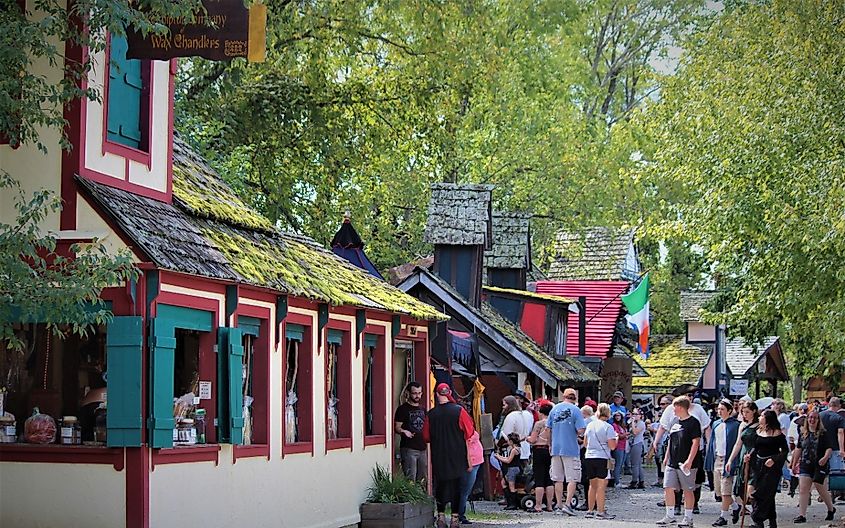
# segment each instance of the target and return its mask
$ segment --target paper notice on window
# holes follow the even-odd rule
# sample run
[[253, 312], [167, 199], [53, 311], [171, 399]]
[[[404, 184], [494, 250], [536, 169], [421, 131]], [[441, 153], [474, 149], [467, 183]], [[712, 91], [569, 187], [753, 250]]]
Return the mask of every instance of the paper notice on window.
[[211, 399], [212, 385], [212, 381], [199, 381], [199, 396], [200, 400], [206, 400]]

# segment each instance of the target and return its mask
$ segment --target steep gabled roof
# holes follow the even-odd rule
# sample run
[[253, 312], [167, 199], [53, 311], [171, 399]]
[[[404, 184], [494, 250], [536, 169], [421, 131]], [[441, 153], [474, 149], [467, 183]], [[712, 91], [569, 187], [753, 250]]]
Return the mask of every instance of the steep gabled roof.
[[573, 309], [577, 314], [577, 299], [573, 299], [565, 297], [553, 295], [546, 295], [530, 291], [496, 287], [492, 286], [483, 286], [482, 291], [490, 296], [515, 297], [525, 302], [533, 302], [545, 304], [554, 304], [567, 308], [574, 307]]
[[438, 183], [431, 185], [431, 198], [429, 203], [427, 223], [424, 234], [424, 240], [432, 244], [455, 245], [481, 245], [488, 248], [492, 242], [491, 207], [493, 185], [454, 184]]
[[713, 352], [713, 345], [691, 345], [684, 342], [684, 335], [655, 335], [650, 337], [650, 344], [651, 354], [649, 358], [637, 360], [641, 367], [647, 372], [648, 376], [634, 377], [632, 381], [633, 392], [644, 393], [670, 392], [677, 387], [684, 384], [699, 385], [705, 367], [710, 356]]
[[434, 261], [434, 255], [429, 255], [427, 256], [418, 258], [411, 261], [388, 269], [386, 274], [388, 282], [393, 285], [397, 285], [414, 273], [414, 270], [418, 267], [429, 270], [433, 267]]
[[626, 262], [633, 247], [634, 237], [634, 229], [617, 229], [601, 227], [596, 227], [575, 231], [560, 230], [557, 234], [555, 244], [555, 254], [548, 273], [549, 280], [632, 280], [636, 278], [635, 271], [626, 269]]
[[700, 311], [709, 302], [717, 296], [718, 292], [714, 290], [683, 290], [680, 294], [680, 317], [683, 322], [698, 322], [700, 319]]
[[559, 362], [550, 356], [517, 326], [503, 317], [488, 303], [482, 303], [480, 308], [473, 307], [457, 291], [435, 274], [418, 267], [413, 273], [397, 286], [406, 292], [419, 285], [423, 287], [461, 317], [465, 319], [505, 354], [542, 379], [547, 385], [556, 386], [560, 383], [590, 383], [598, 381], [598, 377], [575, 359], [568, 357]]
[[493, 242], [491, 247], [484, 252], [484, 266], [488, 268], [531, 269], [530, 220], [531, 214], [494, 211], [492, 217], [492, 230]]
[[179, 140], [174, 137], [174, 165], [173, 204], [164, 203], [78, 177], [82, 188], [95, 203], [155, 265], [163, 269], [211, 278], [256, 285], [280, 292], [336, 305], [350, 305], [409, 315], [423, 319], [446, 320], [445, 316], [429, 306], [359, 269], [307, 237], [279, 231], [244, 204], [211, 168]]
[[[726, 340], [725, 347], [725, 359], [732, 376], [740, 378], [745, 377], [758, 363], [766, 354], [772, 352], [775, 347], [779, 348], [779, 336], [768, 336], [761, 343], [748, 345], [743, 338], [730, 338]], [[775, 365], [779, 371], [784, 371], [780, 374], [786, 374], [786, 369], [785, 364], [781, 365]], [[774, 359], [779, 362], [783, 361], [782, 354]], [[781, 379], [787, 380], [789, 376], [782, 376]]]

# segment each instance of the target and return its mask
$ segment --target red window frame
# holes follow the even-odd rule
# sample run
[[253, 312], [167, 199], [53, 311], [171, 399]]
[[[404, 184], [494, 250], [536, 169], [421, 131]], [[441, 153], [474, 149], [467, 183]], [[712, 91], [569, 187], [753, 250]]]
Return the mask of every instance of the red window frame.
[[269, 433], [270, 415], [270, 386], [269, 379], [271, 343], [270, 338], [270, 309], [252, 305], [239, 304], [236, 314], [260, 319], [259, 335], [254, 344], [253, 376], [253, 395], [254, 399], [252, 407], [253, 429], [253, 443], [249, 445], [235, 445], [233, 451], [233, 463], [239, 458], [256, 457], [263, 456], [270, 460], [270, 437]]
[[[361, 391], [363, 399], [363, 417], [364, 446], [387, 444], [387, 405], [388, 397], [386, 393], [387, 387], [386, 331], [384, 326], [376, 325], [366, 325], [363, 333], [377, 336], [377, 342], [375, 347], [367, 347], [365, 336], [361, 338], [362, 350], [361, 356], [362, 366], [362, 382]], [[367, 357], [368, 353], [374, 354], [373, 369], [375, 375], [373, 383], [373, 432], [368, 435], [366, 429], [366, 383], [363, 374], [367, 369]], [[366, 348], [372, 348], [369, 352]]]
[[[314, 388], [313, 375], [313, 363], [312, 359], [313, 349], [312, 331], [314, 322], [312, 317], [300, 314], [289, 313], [285, 319], [280, 340], [283, 344], [282, 371], [282, 425], [282, 456], [300, 453], [313, 453], [313, 392]], [[293, 443], [288, 443], [286, 437], [286, 422], [285, 418], [287, 390], [287, 368], [288, 342], [286, 334], [288, 324], [297, 324], [305, 327], [304, 336], [299, 348], [297, 379], [297, 393], [299, 408], [302, 412], [299, 417], [299, 429], [301, 439], [303, 431], [307, 434], [306, 439]]]
[[[152, 137], [152, 104], [154, 92], [154, 79], [151, 60], [141, 60], [141, 71], [143, 87], [142, 92], [140, 114], [142, 122], [142, 145], [147, 148], [135, 148], [108, 140], [109, 83], [111, 63], [110, 59], [111, 43], [111, 34], [108, 34], [106, 44], [104, 60], [105, 65], [104, 74], [103, 99], [102, 148], [102, 154], [110, 153], [145, 165], [149, 171], [152, 166], [152, 159], [150, 145]], [[126, 178], [128, 181], [129, 175], [127, 170]]]
[[[352, 341], [351, 322], [330, 319], [326, 326], [324, 342], [325, 349], [323, 365], [326, 383], [325, 390], [324, 420], [325, 428], [326, 451], [337, 449], [352, 449]], [[341, 331], [343, 335], [342, 342], [338, 349], [337, 373], [336, 377], [338, 385], [338, 429], [337, 438], [329, 440], [328, 415], [328, 400], [330, 393], [330, 382], [328, 378], [329, 368], [329, 352], [328, 329]]]

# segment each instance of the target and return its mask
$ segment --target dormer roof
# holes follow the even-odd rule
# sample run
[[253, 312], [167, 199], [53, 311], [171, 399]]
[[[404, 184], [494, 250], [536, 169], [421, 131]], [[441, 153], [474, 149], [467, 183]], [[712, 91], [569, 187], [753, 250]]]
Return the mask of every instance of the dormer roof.
[[639, 272], [639, 264], [634, 243], [634, 229], [621, 229], [601, 227], [594, 227], [575, 231], [563, 230], [557, 233], [555, 244], [555, 254], [548, 273], [549, 280], [635, 280]]
[[708, 303], [717, 296], [718, 292], [714, 290], [682, 290], [680, 296], [680, 317], [683, 322], [700, 322], [700, 311]]
[[526, 213], [494, 211], [492, 215], [492, 229], [493, 241], [491, 246], [484, 254], [484, 266], [488, 268], [531, 269], [530, 220], [531, 215]]

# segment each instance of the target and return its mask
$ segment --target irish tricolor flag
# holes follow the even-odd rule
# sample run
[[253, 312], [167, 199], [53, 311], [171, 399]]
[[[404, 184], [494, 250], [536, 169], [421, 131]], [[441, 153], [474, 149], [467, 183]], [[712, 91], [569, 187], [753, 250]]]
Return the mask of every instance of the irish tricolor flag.
[[648, 359], [649, 355], [649, 347], [648, 343], [649, 335], [649, 278], [647, 272], [636, 288], [621, 298], [629, 314], [626, 317], [628, 324], [639, 334], [637, 350], [643, 359]]

